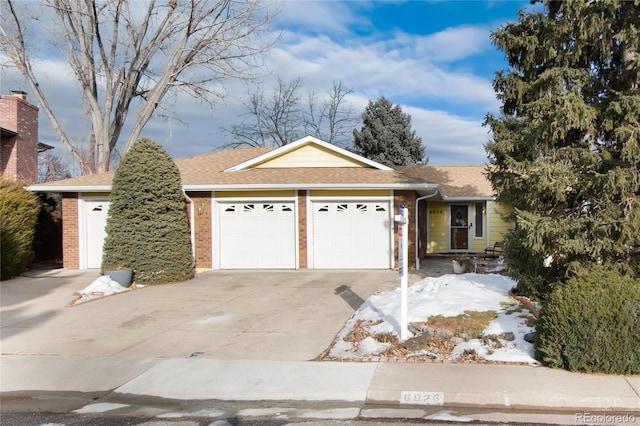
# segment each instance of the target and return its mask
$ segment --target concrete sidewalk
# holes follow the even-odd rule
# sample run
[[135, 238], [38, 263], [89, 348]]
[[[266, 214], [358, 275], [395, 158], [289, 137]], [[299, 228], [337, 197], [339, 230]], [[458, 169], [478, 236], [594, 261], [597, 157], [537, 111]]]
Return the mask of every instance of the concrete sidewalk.
[[[342, 363], [331, 362], [224, 360], [201, 358], [138, 358], [4, 355], [0, 359], [3, 398], [15, 396], [60, 393], [86, 393], [101, 398], [95, 401], [79, 400], [76, 409], [105, 401], [119, 401], [114, 409], [126, 412], [127, 401], [143, 396], [168, 400], [189, 401], [200, 400], [223, 401], [332, 401], [358, 408], [359, 417], [423, 417], [434, 405], [439, 407], [492, 408], [502, 412], [528, 410], [539, 415], [563, 412], [567, 421], [580, 412], [603, 412], [631, 414], [640, 422], [640, 377], [577, 374], [540, 367], [476, 364]], [[533, 414], [526, 418], [530, 423]]]

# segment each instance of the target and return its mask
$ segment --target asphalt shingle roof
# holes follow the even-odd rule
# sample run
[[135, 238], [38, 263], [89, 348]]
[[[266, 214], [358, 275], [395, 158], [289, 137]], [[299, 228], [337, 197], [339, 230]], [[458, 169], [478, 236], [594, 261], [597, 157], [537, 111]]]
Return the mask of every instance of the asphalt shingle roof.
[[[493, 193], [490, 183], [485, 176], [486, 166], [401, 166], [389, 171], [367, 168], [351, 167], [329, 168], [256, 168], [230, 172], [224, 170], [268, 152], [275, 148], [239, 148], [231, 150], [223, 151], [175, 160], [180, 172], [184, 186], [257, 185], [289, 185], [302, 188], [306, 185], [363, 184], [378, 185], [382, 188], [397, 185], [438, 184], [441, 194], [445, 197], [463, 198], [468, 197], [491, 197]], [[35, 185], [31, 189], [41, 189], [67, 187], [76, 188], [110, 186], [115, 172], [108, 172]]]

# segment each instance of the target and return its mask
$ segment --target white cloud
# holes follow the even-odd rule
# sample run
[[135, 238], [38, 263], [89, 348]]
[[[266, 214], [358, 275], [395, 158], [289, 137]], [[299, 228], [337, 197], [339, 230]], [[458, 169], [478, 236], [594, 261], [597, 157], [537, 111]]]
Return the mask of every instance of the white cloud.
[[[337, 42], [326, 37], [313, 37], [288, 33], [283, 39], [283, 43], [274, 51], [273, 60], [274, 73], [291, 77], [301, 75], [309, 82], [326, 84], [335, 79], [341, 79], [348, 85], [354, 85], [357, 91], [373, 98], [383, 94], [389, 97], [393, 94], [401, 98], [407, 97], [424, 102], [430, 100], [446, 100], [453, 103], [471, 104], [484, 109], [495, 109], [497, 104], [490, 80], [465, 72], [459, 72], [445, 68], [434, 61], [414, 54], [415, 49], [389, 49], [389, 46], [397, 45], [396, 40], [366, 44], [361, 41], [357, 43], [351, 41]], [[402, 34], [402, 44], [407, 45], [407, 34]]]
[[487, 163], [487, 155], [484, 149], [484, 145], [489, 139], [489, 129], [482, 126], [482, 121], [455, 116], [443, 111], [434, 111], [402, 106], [403, 111], [410, 114], [412, 118], [412, 125], [417, 134], [422, 138], [426, 154], [430, 158], [429, 165], [482, 165]]
[[435, 61], [441, 61], [446, 62], [455, 61], [479, 54], [491, 48], [490, 39], [490, 31], [487, 27], [469, 26], [461, 26], [448, 28], [443, 31], [423, 37], [415, 37], [413, 41], [418, 56], [426, 56]]
[[350, 2], [303, 0], [288, 1], [285, 0], [282, 4], [282, 8], [275, 21], [277, 25], [283, 28], [295, 28], [300, 31], [307, 33], [311, 32], [317, 34], [322, 33], [345, 34], [351, 31], [354, 26], [369, 26], [368, 21], [358, 11], [367, 6], [367, 2], [362, 1], [356, 2]]
[[[313, 88], [320, 93], [327, 91], [334, 80], [341, 80], [354, 91], [349, 98], [357, 114], [363, 111], [369, 101], [384, 96], [411, 114], [413, 127], [422, 138], [431, 164], [482, 164], [487, 161], [483, 145], [489, 139], [488, 130], [480, 124], [487, 111], [496, 111], [499, 104], [488, 78], [474, 72], [472, 63], [467, 59], [480, 57], [490, 46], [488, 29], [482, 26], [466, 26], [452, 27], [431, 35], [412, 35], [398, 30], [366, 37], [358, 37], [356, 29], [367, 28], [371, 25], [362, 11], [371, 6], [372, 2], [286, 1], [276, 23], [288, 29], [270, 55], [268, 69], [260, 70], [261, 74], [281, 75], [286, 81], [298, 76], [303, 77], [301, 93]], [[177, 115], [172, 119], [153, 118], [141, 134], [162, 144], [173, 157], [177, 158], [207, 153], [229, 141], [219, 130], [241, 121], [244, 111], [242, 103], [247, 91], [245, 84], [237, 81], [225, 81], [229, 97], [212, 107], [198, 102], [182, 93], [164, 99], [164, 103]], [[83, 116], [82, 106], [76, 83], [64, 61], [51, 59], [39, 62], [37, 68], [44, 89], [52, 99], [55, 112], [76, 138], [87, 138], [89, 129]], [[64, 152], [45, 115], [40, 113], [40, 139], [56, 146], [56, 155]], [[11, 89], [29, 90], [14, 70], [7, 70], [1, 83], [2, 94]], [[28, 98], [34, 103], [35, 99], [31, 93]], [[126, 139], [126, 128], [121, 139]], [[130, 111], [130, 119], [136, 112]]]

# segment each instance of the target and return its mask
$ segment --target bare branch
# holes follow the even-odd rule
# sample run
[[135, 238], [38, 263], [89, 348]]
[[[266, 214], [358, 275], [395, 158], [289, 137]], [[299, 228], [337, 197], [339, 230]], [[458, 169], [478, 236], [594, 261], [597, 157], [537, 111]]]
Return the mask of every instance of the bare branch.
[[222, 148], [229, 148], [241, 146], [282, 146], [307, 134], [324, 140], [331, 143], [339, 143], [346, 146], [357, 121], [352, 107], [345, 98], [350, 92], [341, 81], [334, 82], [331, 90], [327, 92], [326, 98], [321, 101], [315, 90], [309, 90], [306, 99], [306, 109], [302, 109], [300, 104], [301, 98], [299, 93], [302, 79], [298, 77], [290, 82], [285, 82], [278, 75], [277, 84], [270, 97], [265, 96], [263, 88], [259, 88], [249, 92], [247, 100], [244, 104], [246, 108], [245, 120], [223, 131], [231, 135], [233, 141]]
[[57, 19], [52, 31], [51, 45], [55, 48], [61, 40], [68, 64], [81, 89], [81, 94], [91, 128], [86, 145], [72, 142], [54, 115], [52, 106], [40, 85], [30, 62], [38, 57], [25, 43], [24, 25], [41, 26], [45, 24], [36, 17], [31, 19], [15, 11], [12, 0], [0, 0], [9, 11], [2, 26], [1, 48], [27, 80], [58, 135], [85, 173], [103, 172], [110, 168], [111, 154], [116, 148], [131, 108], [136, 97], [141, 101], [132, 123], [132, 130], [124, 144], [123, 154], [137, 140], [142, 129], [157, 110], [167, 93], [180, 91], [212, 105], [221, 95], [220, 82], [226, 78], [249, 79], [255, 66], [260, 64], [261, 55], [276, 41], [269, 28], [271, 16], [267, 8], [273, 3], [256, 0], [148, 0], [144, 3], [124, 0], [44, 0], [34, 6], [52, 10]]

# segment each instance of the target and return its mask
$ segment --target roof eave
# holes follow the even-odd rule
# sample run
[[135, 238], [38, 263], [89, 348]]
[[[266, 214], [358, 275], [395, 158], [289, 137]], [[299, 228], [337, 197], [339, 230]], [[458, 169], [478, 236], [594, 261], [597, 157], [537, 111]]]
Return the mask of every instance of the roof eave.
[[[438, 184], [432, 183], [313, 183], [285, 183], [281, 184], [184, 184], [182, 186], [185, 191], [227, 191], [231, 190], [242, 191], [261, 190], [334, 189], [338, 190], [363, 189], [416, 190], [435, 189], [440, 191], [443, 200], [448, 202], [491, 201], [495, 200], [496, 196], [447, 196], [442, 193]], [[35, 192], [71, 193], [90, 192], [111, 192], [111, 185], [62, 186], [56, 185], [31, 185], [26, 187], [27, 190]]]
[[416, 183], [412, 184], [382, 183], [288, 183], [284, 184], [221, 184], [213, 185], [209, 184], [193, 185], [183, 185], [184, 190], [189, 191], [205, 191], [228, 190], [269, 190], [324, 189], [386, 189], [405, 190], [438, 189], [438, 185], [431, 183]]
[[88, 192], [111, 192], [111, 185], [85, 185], [81, 186], [77, 185], [73, 186], [47, 185], [30, 185], [24, 189], [35, 192], [42, 192], [65, 193]]
[[468, 201], [492, 201], [496, 199], [496, 197], [494, 196], [455, 196], [455, 197], [443, 195], [442, 196], [443, 201], [459, 202]]

